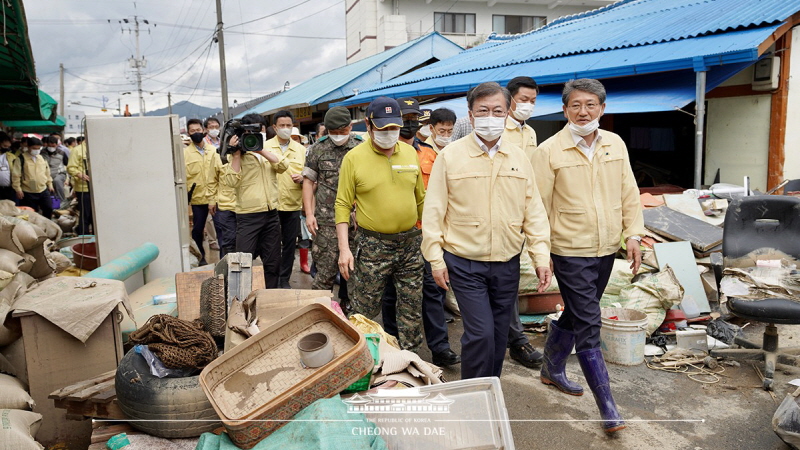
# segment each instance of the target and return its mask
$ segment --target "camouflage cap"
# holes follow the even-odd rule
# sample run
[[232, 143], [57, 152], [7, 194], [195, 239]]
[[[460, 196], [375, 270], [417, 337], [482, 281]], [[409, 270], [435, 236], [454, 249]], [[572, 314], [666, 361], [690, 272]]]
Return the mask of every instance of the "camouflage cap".
[[351, 116], [349, 110], [345, 107], [341, 106], [337, 106], [329, 109], [326, 113], [324, 119], [324, 124], [327, 130], [336, 130], [348, 126], [351, 122]]

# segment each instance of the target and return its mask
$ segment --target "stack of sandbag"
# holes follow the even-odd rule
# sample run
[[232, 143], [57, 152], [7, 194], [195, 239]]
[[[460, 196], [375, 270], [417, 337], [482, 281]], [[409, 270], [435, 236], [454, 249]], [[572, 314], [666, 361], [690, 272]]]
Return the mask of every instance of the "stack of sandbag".
[[28, 393], [25, 384], [13, 376], [5, 373], [0, 373], [0, 450], [42, 450], [42, 446], [34, 440], [42, 419], [41, 415], [30, 410], [34, 407], [34, 401]]
[[12, 201], [2, 200], [0, 204], [0, 347], [7, 346], [20, 337], [19, 321], [11, 318], [9, 313], [13, 308], [14, 302], [35, 286], [37, 282], [55, 276], [55, 274], [68, 268], [71, 264], [63, 254], [51, 251], [54, 242], [62, 236], [61, 228], [50, 220], [34, 212], [18, 209]]

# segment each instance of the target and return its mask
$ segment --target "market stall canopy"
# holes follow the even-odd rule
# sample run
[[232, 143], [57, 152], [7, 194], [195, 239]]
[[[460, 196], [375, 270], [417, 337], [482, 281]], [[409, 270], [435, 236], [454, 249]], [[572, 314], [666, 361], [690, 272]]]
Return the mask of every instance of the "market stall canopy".
[[22, 0], [2, 0], [0, 4], [2, 9], [3, 21], [0, 25], [2, 32], [0, 39], [0, 121], [13, 120], [56, 120], [55, 112], [56, 103], [54, 99], [38, 89], [38, 85], [33, 56], [29, 39], [26, 18]]
[[685, 70], [703, 71], [730, 64], [753, 63], [765, 54], [776, 40], [799, 21], [800, 0], [720, 0], [699, 2], [686, 0], [623, 0], [603, 8], [558, 19], [539, 29], [522, 35], [492, 37], [484, 44], [447, 59], [367, 89], [362, 89], [361, 93], [335, 105], [364, 105], [379, 96], [401, 97], [410, 96], [421, 98], [460, 94], [483, 82], [492, 80], [504, 84], [517, 75], [532, 76], [541, 85], [558, 84], [577, 78], [607, 79]]
[[11, 130], [26, 133], [34, 133], [39, 134], [46, 133], [59, 132], [63, 130], [66, 124], [66, 120], [63, 116], [57, 115], [55, 121], [37, 120], [3, 121], [3, 125], [10, 128]]

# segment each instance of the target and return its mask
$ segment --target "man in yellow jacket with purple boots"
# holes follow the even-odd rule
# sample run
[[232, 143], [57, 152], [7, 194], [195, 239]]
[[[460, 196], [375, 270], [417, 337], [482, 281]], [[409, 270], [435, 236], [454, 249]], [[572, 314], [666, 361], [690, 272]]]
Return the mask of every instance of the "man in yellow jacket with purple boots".
[[624, 428], [625, 424], [617, 409], [610, 388], [609, 377], [600, 347], [601, 310], [599, 302], [611, 274], [615, 254], [620, 247], [620, 237], [625, 239], [628, 260], [635, 275], [641, 263], [640, 241], [644, 228], [638, 188], [631, 169], [626, 145], [618, 135], [598, 128], [598, 122], [605, 109], [606, 92], [599, 80], [577, 79], [565, 84], [562, 96], [564, 114], [569, 122], [565, 128], [539, 146], [533, 154], [532, 163], [539, 192], [550, 222], [551, 233], [550, 240], [553, 267], [566, 307], [558, 321], [551, 323], [545, 347], [541, 381], [571, 395], [583, 395], [583, 388], [565, 377], [566, 361], [574, 345], [580, 365], [600, 411], [605, 432], [612, 433]]

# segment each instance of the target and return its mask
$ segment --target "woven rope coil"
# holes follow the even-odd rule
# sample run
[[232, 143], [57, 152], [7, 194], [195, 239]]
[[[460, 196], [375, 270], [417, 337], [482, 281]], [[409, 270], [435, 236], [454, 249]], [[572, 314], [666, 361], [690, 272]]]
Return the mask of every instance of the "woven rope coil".
[[187, 321], [163, 314], [150, 317], [145, 325], [130, 334], [129, 341], [135, 345], [148, 345], [149, 349], [158, 356], [166, 367], [175, 369], [184, 368], [193, 368], [202, 369], [217, 356], [217, 347], [211, 335], [203, 329], [201, 320]]

